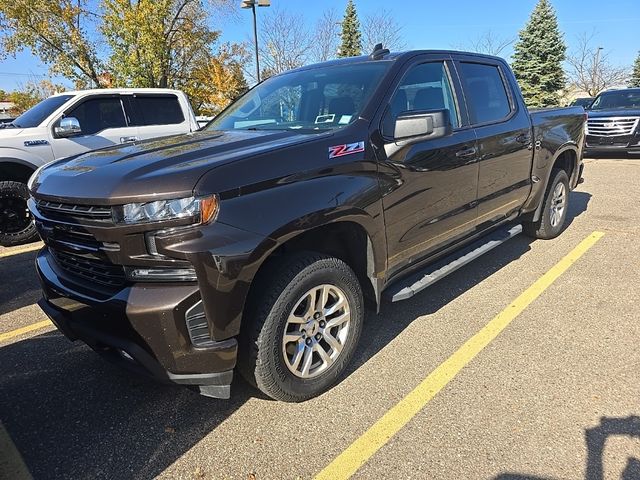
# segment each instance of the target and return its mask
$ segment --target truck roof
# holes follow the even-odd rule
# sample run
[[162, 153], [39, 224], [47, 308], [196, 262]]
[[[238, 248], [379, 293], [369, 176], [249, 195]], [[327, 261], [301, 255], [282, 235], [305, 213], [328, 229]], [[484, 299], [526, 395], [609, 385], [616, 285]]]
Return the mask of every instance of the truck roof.
[[283, 73], [288, 73], [323, 67], [361, 63], [368, 62], [391, 61], [395, 61], [399, 59], [404, 59], [418, 55], [425, 54], [440, 54], [451, 55], [455, 54], [460, 55], [474, 56], [484, 58], [498, 59], [504, 62], [504, 58], [475, 52], [470, 52], [451, 50], [410, 50], [406, 51], [385, 53], [374, 58], [373, 54], [342, 58], [327, 61], [303, 66]]
[[94, 89], [76, 90], [66, 91], [54, 94], [53, 96], [64, 95], [95, 94], [99, 93], [102, 94], [109, 93], [120, 94], [143, 93], [165, 93], [179, 94], [183, 92], [175, 89], [157, 88], [102, 88], [100, 89]]

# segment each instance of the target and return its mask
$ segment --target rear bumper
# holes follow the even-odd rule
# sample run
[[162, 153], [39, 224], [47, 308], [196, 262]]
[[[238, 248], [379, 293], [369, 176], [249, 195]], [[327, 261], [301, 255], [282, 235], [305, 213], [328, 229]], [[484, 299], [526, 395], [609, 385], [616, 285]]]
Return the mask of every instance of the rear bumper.
[[45, 248], [37, 255], [36, 268], [42, 285], [44, 298], [38, 303], [59, 330], [71, 340], [80, 340], [108, 359], [132, 371], [149, 376], [161, 381], [197, 386], [203, 394], [220, 398], [228, 398], [237, 354], [237, 342], [235, 338], [214, 343], [206, 348], [196, 348], [191, 345], [183, 313], [201, 298], [196, 284], [174, 284], [170, 285], [136, 284], [126, 287], [110, 298], [99, 300], [86, 295], [81, 284], [58, 269]]

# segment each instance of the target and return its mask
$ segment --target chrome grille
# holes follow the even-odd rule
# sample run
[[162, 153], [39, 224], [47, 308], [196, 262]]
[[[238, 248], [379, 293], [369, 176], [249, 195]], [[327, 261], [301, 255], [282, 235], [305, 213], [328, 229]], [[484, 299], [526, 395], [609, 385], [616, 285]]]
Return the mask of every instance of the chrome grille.
[[97, 260], [90, 259], [60, 251], [50, 248], [49, 250], [59, 266], [65, 271], [75, 276], [110, 287], [119, 287], [124, 285], [126, 281], [124, 269], [122, 266], [107, 263]]
[[587, 126], [587, 134], [597, 136], [618, 136], [631, 135], [637, 127], [640, 120], [640, 117], [607, 117], [605, 118], [598, 118], [588, 119]]
[[82, 218], [80, 219], [89, 219], [101, 221], [112, 221], [112, 212], [110, 207], [85, 205], [70, 204], [41, 200], [37, 200], [37, 209], [45, 215], [52, 218], [57, 217], [69, 217], [72, 219]]

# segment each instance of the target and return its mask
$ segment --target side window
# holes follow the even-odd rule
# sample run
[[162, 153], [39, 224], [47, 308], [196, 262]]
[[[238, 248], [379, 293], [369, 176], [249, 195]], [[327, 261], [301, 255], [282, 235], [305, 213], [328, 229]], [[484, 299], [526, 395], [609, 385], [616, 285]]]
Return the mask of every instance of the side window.
[[493, 65], [460, 62], [460, 73], [466, 94], [466, 99], [471, 121], [474, 124], [499, 121], [508, 116], [511, 111], [509, 99], [503, 80], [498, 67]]
[[400, 113], [418, 111], [448, 109], [453, 127], [459, 127], [458, 114], [448, 74], [443, 62], [432, 62], [417, 65], [410, 68], [405, 74], [392, 98], [383, 122], [383, 133], [387, 136], [391, 136], [393, 131], [395, 121]]
[[97, 97], [83, 102], [65, 115], [68, 117], [73, 117], [77, 118], [81, 126], [83, 135], [93, 135], [106, 129], [111, 128], [118, 128], [127, 126], [120, 100], [118, 97]]
[[137, 126], [166, 125], [179, 124], [184, 121], [184, 116], [178, 98], [174, 95], [135, 95], [130, 101], [129, 105], [133, 105], [132, 112], [129, 113], [131, 120], [131, 124]]

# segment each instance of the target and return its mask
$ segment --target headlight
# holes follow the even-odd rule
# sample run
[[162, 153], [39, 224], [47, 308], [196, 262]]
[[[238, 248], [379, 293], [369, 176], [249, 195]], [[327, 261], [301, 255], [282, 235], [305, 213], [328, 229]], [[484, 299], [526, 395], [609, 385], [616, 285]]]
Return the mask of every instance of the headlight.
[[195, 223], [208, 223], [214, 220], [218, 212], [219, 204], [218, 199], [215, 195], [210, 197], [200, 198], [191, 197], [179, 199], [161, 200], [151, 202], [126, 204], [114, 210], [115, 219], [117, 223], [134, 224], [156, 222], [186, 218], [192, 218]]

